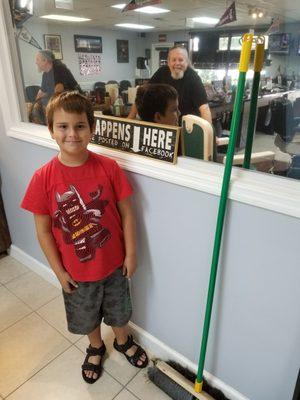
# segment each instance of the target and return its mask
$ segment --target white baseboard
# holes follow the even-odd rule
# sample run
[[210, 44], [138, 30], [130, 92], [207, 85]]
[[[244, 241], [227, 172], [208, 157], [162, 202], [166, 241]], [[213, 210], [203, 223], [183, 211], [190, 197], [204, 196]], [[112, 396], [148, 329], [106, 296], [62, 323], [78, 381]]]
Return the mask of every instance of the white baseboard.
[[14, 258], [20, 262], [31, 270], [39, 275], [47, 281], [57, 287], [61, 288], [60, 284], [56, 276], [52, 270], [44, 264], [34, 258], [16, 246], [12, 244], [9, 251], [10, 256]]
[[[136, 337], [138, 342], [147, 349], [152, 356], [164, 360], [173, 360], [185, 367], [195, 372], [197, 371], [197, 365], [192, 362], [185, 357], [162, 342], [155, 337], [132, 322], [129, 323], [129, 324]], [[51, 269], [42, 263], [32, 257], [16, 246], [12, 245], [9, 252], [11, 256], [55, 286], [60, 288], [60, 283]], [[249, 399], [222, 381], [206, 371], [204, 371], [204, 376], [210, 384], [220, 390], [231, 400], [249, 400]]]

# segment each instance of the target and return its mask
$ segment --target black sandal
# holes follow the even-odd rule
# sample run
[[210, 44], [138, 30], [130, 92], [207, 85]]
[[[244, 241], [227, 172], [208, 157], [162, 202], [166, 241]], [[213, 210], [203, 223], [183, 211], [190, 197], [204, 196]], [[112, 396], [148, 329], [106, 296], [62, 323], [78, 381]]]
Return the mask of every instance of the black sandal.
[[[82, 376], [85, 381], [90, 384], [94, 383], [98, 380], [101, 375], [102, 369], [102, 363], [103, 357], [106, 351], [106, 347], [104, 343], [103, 344], [100, 348], [95, 348], [90, 345], [89, 346], [86, 350], [87, 355], [86, 356], [83, 364], [82, 365]], [[101, 356], [101, 358], [99, 364], [97, 364], [89, 363], [88, 360], [90, 356]], [[90, 377], [90, 378], [86, 376], [85, 371], [91, 371], [97, 374], [97, 378]]]
[[[118, 344], [116, 338], [114, 341], [113, 345], [116, 350], [124, 354], [128, 361], [134, 366], [138, 368], [145, 368], [148, 364], [148, 358], [146, 353], [141, 346], [139, 346], [135, 341], [134, 343], [133, 336], [129, 334], [127, 342], [125, 344], [121, 345]], [[132, 347], [133, 345], [137, 346], [137, 349], [134, 355], [130, 356], [126, 354], [126, 351]], [[145, 361], [140, 360], [140, 358], [144, 353], [146, 357]], [[138, 364], [139, 360], [142, 364]]]

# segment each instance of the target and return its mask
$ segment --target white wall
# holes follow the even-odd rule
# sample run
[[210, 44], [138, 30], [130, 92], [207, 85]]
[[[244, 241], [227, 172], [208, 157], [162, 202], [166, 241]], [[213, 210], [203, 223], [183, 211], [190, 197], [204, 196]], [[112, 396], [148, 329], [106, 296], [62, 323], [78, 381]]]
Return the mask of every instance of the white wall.
[[[225, 227], [216, 294], [205, 369], [252, 400], [287, 400], [292, 398], [299, 367], [300, 351], [299, 341], [300, 323], [299, 309], [300, 299], [299, 238], [300, 220], [230, 200]], [[133, 280], [133, 301], [134, 307], [133, 322], [173, 349], [179, 352], [196, 364], [199, 351], [218, 202], [217, 196], [150, 178], [139, 174], [128, 174], [134, 188], [134, 206], [137, 216], [139, 269]], [[26, 187], [34, 171], [53, 156], [56, 151], [7, 137], [4, 132], [3, 120], [0, 113], [0, 168], [3, 185], [2, 192], [13, 244], [42, 263], [47, 264], [36, 239], [32, 215], [18, 208]]]

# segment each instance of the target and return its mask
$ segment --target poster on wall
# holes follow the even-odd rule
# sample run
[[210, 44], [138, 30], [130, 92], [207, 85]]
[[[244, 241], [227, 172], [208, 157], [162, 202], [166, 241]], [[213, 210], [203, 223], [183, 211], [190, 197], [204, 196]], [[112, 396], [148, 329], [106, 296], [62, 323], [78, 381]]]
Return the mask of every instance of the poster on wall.
[[61, 37], [60, 35], [48, 34], [44, 34], [44, 42], [45, 50], [49, 50], [54, 54], [55, 58], [56, 59], [61, 60], [63, 59], [62, 46], [61, 41]]
[[128, 40], [118, 40], [116, 41], [117, 45], [117, 62], [120, 63], [128, 63], [129, 61], [129, 49]]
[[74, 35], [74, 40], [75, 52], [86, 53], [102, 53], [102, 38], [100, 37], [84, 35]]
[[95, 75], [100, 74], [101, 70], [101, 58], [100, 54], [95, 54], [79, 53], [78, 55], [80, 76], [81, 75], [85, 75], [83, 76], [90, 75]]

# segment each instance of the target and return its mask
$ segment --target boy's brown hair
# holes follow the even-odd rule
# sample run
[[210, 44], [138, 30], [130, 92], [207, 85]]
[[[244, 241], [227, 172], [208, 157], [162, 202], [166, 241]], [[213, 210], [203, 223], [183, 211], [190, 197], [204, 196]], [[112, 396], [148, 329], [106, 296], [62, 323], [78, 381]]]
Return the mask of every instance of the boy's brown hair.
[[47, 124], [50, 131], [53, 132], [53, 126], [54, 112], [59, 109], [62, 109], [66, 112], [79, 114], [86, 113], [88, 121], [91, 131], [93, 130], [94, 122], [94, 113], [93, 108], [91, 103], [85, 96], [81, 94], [77, 91], [66, 91], [52, 96], [46, 108], [46, 112]]
[[170, 101], [174, 101], [178, 99], [178, 94], [175, 88], [168, 84], [147, 84], [143, 89], [137, 105], [138, 114], [143, 121], [154, 122], [155, 115], [157, 112], [164, 116]]

